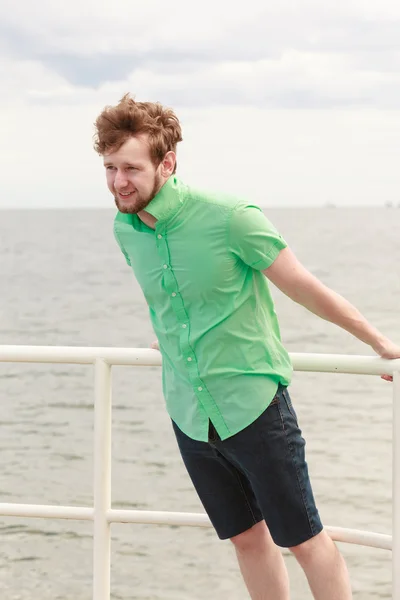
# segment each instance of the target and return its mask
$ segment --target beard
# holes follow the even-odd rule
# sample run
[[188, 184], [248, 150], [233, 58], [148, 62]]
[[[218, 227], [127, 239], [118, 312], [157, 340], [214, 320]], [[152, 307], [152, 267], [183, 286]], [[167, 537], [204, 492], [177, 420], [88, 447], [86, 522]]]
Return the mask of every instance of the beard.
[[147, 207], [157, 194], [160, 190], [162, 186], [162, 178], [160, 174], [156, 173], [154, 177], [153, 187], [150, 193], [145, 195], [141, 194], [136, 190], [136, 192], [133, 200], [130, 201], [129, 204], [125, 202], [121, 203], [117, 195], [114, 195], [115, 203], [118, 209], [121, 213], [130, 214], [136, 214], [142, 211]]

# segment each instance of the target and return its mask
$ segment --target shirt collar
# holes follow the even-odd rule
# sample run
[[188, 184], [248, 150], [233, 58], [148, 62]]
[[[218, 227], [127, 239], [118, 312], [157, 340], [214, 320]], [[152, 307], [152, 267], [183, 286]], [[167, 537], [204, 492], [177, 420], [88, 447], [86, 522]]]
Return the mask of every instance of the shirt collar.
[[166, 182], [149, 204], [145, 210], [160, 222], [165, 221], [176, 213], [181, 206], [184, 200], [183, 195], [181, 192], [182, 185], [179, 179], [173, 174]]

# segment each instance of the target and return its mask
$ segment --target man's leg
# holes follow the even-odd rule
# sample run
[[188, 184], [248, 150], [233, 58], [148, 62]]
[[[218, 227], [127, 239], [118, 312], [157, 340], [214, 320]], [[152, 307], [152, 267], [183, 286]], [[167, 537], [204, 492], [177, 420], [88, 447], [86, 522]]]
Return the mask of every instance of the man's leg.
[[[190, 439], [173, 423], [174, 430], [184, 463], [205, 509], [221, 539], [230, 539], [234, 544], [243, 576], [253, 600], [289, 600], [288, 577], [280, 550], [273, 542], [247, 478], [219, 453], [212, 443], [206, 443]], [[217, 434], [211, 426], [211, 440]]]
[[[240, 568], [252, 600], [289, 600], [289, 582], [281, 551], [274, 543], [264, 522], [260, 522], [249, 530], [237, 536], [231, 540], [235, 546]], [[315, 600], [351, 600], [352, 595], [349, 577], [345, 562], [334, 543], [327, 534], [323, 531], [312, 539], [290, 549], [302, 567], [306, 575]]]
[[351, 600], [352, 596], [351, 586], [348, 571], [344, 560], [334, 543], [325, 531], [321, 531], [318, 535], [304, 543], [290, 549], [302, 567], [306, 575], [315, 600]]
[[230, 539], [235, 547], [240, 569], [252, 600], [290, 600], [288, 575], [280, 549], [274, 543], [264, 521], [261, 521], [249, 530]]
[[[305, 443], [298, 425], [297, 418], [287, 389], [281, 388], [268, 408], [255, 422], [231, 438], [215, 443], [216, 449], [233, 465], [247, 476], [272, 538], [278, 546], [290, 548], [305, 572], [315, 600], [348, 600], [352, 598], [348, 574], [343, 559], [332, 541], [323, 529], [314, 500], [305, 457]], [[263, 570], [263, 559], [259, 558], [258, 566], [250, 574], [258, 586]], [[256, 537], [244, 552], [251, 556], [261, 544]], [[252, 559], [245, 560], [242, 555], [242, 563], [248, 564]], [[261, 593], [256, 586], [256, 593]], [[265, 598], [261, 595], [254, 598]]]

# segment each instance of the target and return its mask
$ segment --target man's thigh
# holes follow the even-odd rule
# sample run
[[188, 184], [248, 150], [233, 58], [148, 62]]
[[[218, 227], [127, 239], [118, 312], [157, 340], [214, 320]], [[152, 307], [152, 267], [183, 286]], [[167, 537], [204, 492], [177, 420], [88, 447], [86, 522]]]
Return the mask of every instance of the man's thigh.
[[288, 390], [281, 385], [273, 401], [259, 418], [239, 433], [223, 441], [219, 439], [215, 443], [216, 450], [245, 477], [254, 493], [258, 505], [276, 544], [285, 547], [295, 546], [318, 534], [323, 528], [314, 499], [305, 456], [305, 441], [300, 430]]
[[218, 450], [209, 443], [194, 440], [185, 435], [173, 421], [173, 427], [184, 463], [198, 495], [220, 539], [228, 539], [244, 532], [263, 519], [253, 491], [247, 479], [239, 469], [228, 461]]

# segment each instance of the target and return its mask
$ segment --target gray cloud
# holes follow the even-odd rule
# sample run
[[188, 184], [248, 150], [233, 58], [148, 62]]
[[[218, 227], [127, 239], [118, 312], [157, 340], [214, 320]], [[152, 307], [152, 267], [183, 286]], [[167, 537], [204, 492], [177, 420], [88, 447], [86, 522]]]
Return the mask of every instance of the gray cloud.
[[135, 93], [138, 99], [158, 100], [173, 107], [182, 120], [185, 141], [178, 156], [184, 178], [215, 189], [230, 189], [259, 201], [323, 203], [328, 196], [343, 204], [397, 202], [400, 111], [381, 110], [400, 106], [399, 43], [400, 5], [393, 0], [370, 3], [363, 0], [313, 0], [268, 2], [248, 0], [233, 7], [232, 0], [204, 0], [200, 2], [149, 0], [141, 3], [130, 0], [70, 0], [62, 5], [51, 0], [19, 0], [17, 11], [13, 0], [0, 1], [0, 73], [2, 84], [0, 103], [2, 171], [0, 203], [23, 206], [102, 204], [109, 206], [110, 199], [98, 170], [101, 164], [92, 149], [93, 121], [104, 105], [116, 102], [126, 90]]
[[0, 27], [0, 38], [7, 54], [17, 59], [38, 61], [74, 85], [97, 87], [107, 81], [121, 80], [137, 69], [149, 69], [154, 72], [173, 73], [190, 71], [208, 64], [228, 61], [232, 62], [261, 60], [267, 58], [279, 58], [279, 52], [268, 39], [267, 35], [251, 44], [242, 45], [238, 31], [232, 31], [233, 40], [228, 36], [212, 43], [206, 39], [193, 47], [189, 40], [185, 45], [178, 42], [175, 47], [168, 41], [160, 41], [143, 49], [139, 49], [133, 44], [131, 50], [122, 52], [111, 44], [108, 50], [86, 51], [71, 43], [69, 48], [59, 49], [59, 40], [57, 40], [57, 31], [49, 32], [46, 39], [37, 34], [26, 31], [22, 28], [2, 23]]
[[[166, 102], [198, 106], [248, 103], [258, 106], [316, 108], [361, 105], [400, 106], [400, 82], [398, 71], [400, 64], [399, 41], [400, 19], [371, 20], [362, 15], [341, 13], [334, 5], [322, 7], [315, 5], [307, 10], [273, 12], [259, 7], [257, 12], [249, 10], [245, 17], [231, 20], [225, 25], [199, 35], [196, 22], [176, 22], [176, 32], [170, 28], [173, 20], [163, 25], [162, 17], [153, 22], [149, 20], [134, 29], [123, 15], [109, 25], [106, 14], [98, 13], [96, 19], [69, 19], [61, 24], [61, 17], [48, 23], [45, 28], [21, 21], [10, 23], [5, 18], [0, 26], [0, 37], [4, 52], [18, 61], [36, 61], [66, 81], [75, 91], [76, 103], [84, 96], [79, 90], [97, 90], [108, 84], [129, 85], [156, 94], [161, 93]], [[54, 102], [61, 97], [58, 93], [30, 95], [34, 102]], [[304, 58], [291, 65], [284, 60], [290, 52]], [[242, 73], [241, 66], [245, 63], [251, 64], [255, 74]], [[218, 80], [215, 75], [215, 67], [228, 67]], [[269, 61], [271, 68], [266, 71], [259, 67], [262, 61]], [[342, 66], [335, 63], [334, 56], [344, 60]], [[147, 73], [146, 81], [141, 77], [143, 72]], [[68, 102], [74, 101], [70, 92]]]
[[139, 62], [136, 58], [127, 56], [117, 57], [110, 55], [83, 56], [81, 57], [64, 55], [51, 54], [44, 56], [38, 56], [38, 59], [49, 68], [61, 75], [72, 85], [96, 88], [106, 81], [122, 81], [128, 74], [136, 69]]

